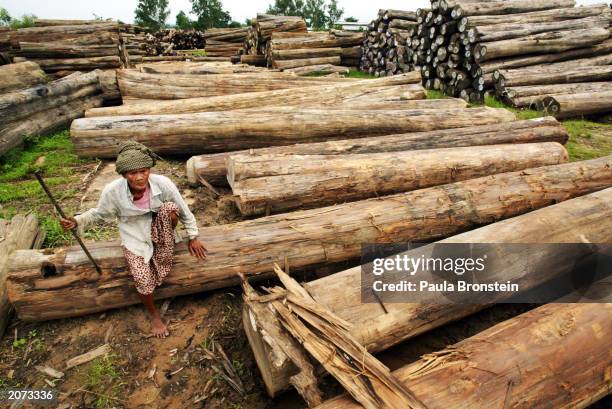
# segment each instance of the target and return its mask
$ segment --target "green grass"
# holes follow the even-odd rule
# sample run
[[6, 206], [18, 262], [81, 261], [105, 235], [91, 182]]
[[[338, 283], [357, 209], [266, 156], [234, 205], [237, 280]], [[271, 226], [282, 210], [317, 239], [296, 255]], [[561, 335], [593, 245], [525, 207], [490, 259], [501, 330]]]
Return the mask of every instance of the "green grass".
[[357, 70], [350, 70], [348, 75], [346, 76], [349, 78], [356, 78], [371, 79], [375, 78], [374, 76], [366, 72], [361, 71]]
[[120, 389], [124, 384], [121, 380], [121, 375], [117, 367], [116, 360], [116, 355], [111, 353], [92, 361], [85, 374], [84, 384], [86, 389], [95, 393], [97, 397], [94, 403], [96, 407], [101, 408], [116, 406], [116, 398]]
[[484, 105], [495, 108], [504, 108], [509, 110], [515, 113], [518, 118], [524, 120], [528, 119], [532, 119], [544, 116], [544, 113], [539, 111], [528, 109], [519, 109], [511, 107], [505, 104], [494, 96], [490, 95], [486, 95]]
[[443, 91], [435, 90], [426, 90], [426, 93], [427, 99], [442, 99], [447, 98], [449, 97], [442, 92]]

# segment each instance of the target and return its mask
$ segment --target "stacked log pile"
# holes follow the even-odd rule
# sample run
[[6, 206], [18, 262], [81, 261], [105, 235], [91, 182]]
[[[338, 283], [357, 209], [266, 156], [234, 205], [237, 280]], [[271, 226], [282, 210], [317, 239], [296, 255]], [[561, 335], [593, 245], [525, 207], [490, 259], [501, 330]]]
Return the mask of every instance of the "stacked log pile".
[[[194, 30], [165, 29], [154, 33], [147, 33], [144, 37], [146, 55], [152, 56], [171, 55], [176, 55], [178, 50], [185, 50], [204, 49], [206, 42], [205, 35], [202, 31]], [[132, 38], [131, 41], [135, 41], [139, 38]]]
[[359, 66], [360, 70], [365, 71], [377, 77], [413, 71], [415, 64], [413, 60], [418, 43], [418, 34], [424, 31], [422, 17], [417, 20], [417, 14], [421, 15], [422, 11], [415, 12], [398, 10], [389, 10], [381, 9], [378, 13], [378, 17], [369, 24], [369, 30], [366, 34], [362, 44], [362, 53]]
[[28, 61], [36, 62], [46, 73], [55, 78], [65, 76], [76, 71], [90, 71], [96, 69], [105, 69], [125, 67], [130, 65], [129, 54], [144, 54], [143, 44], [135, 40], [139, 27], [111, 21], [63, 20], [38, 20], [34, 27], [0, 32], [0, 43], [8, 43], [11, 47], [10, 51], [15, 62]]
[[261, 65], [265, 60], [265, 54], [268, 44], [271, 39], [273, 33], [278, 32], [301, 33], [307, 33], [307, 27], [305, 22], [301, 17], [291, 16], [279, 16], [273, 15], [259, 14], [252, 21], [250, 26], [247, 31], [242, 50], [241, 62], [257, 65]]
[[238, 55], [242, 49], [247, 35], [248, 28], [214, 28], [206, 30], [204, 34], [206, 42], [205, 52], [207, 56], [214, 57], [230, 57]]
[[414, 60], [421, 71], [427, 88], [440, 90], [448, 95], [465, 98], [473, 102], [483, 101], [484, 91], [493, 87], [492, 75], [495, 70], [523, 67], [538, 64], [599, 55], [609, 53], [609, 46], [604, 44], [609, 37], [610, 11], [607, 5], [599, 5], [576, 7], [574, 0], [552, 0], [472, 1], [434, 0], [422, 23], [417, 26], [420, 36], [418, 49]]
[[592, 58], [585, 58], [550, 64], [538, 65], [508, 70], [496, 70], [493, 74], [493, 78], [497, 95], [507, 103], [517, 107], [528, 107], [545, 111], [560, 118], [576, 117], [585, 115], [604, 114], [612, 111], [612, 103], [609, 97], [612, 86], [612, 40], [608, 40], [599, 47], [604, 48], [611, 54]]
[[284, 70], [310, 66], [325, 65], [333, 65], [345, 67], [358, 67], [361, 56], [361, 44], [363, 40], [363, 33], [358, 33], [334, 30], [328, 32], [292, 33], [273, 33], [266, 47], [265, 55], [268, 66]]
[[[84, 74], [76, 72], [65, 77], [48, 83], [43, 83], [36, 85], [29, 84], [18, 89], [12, 88], [7, 92], [0, 94], [0, 155], [15, 147], [20, 146], [26, 136], [43, 135], [69, 125], [74, 118], [82, 117], [87, 109], [101, 106], [105, 98], [111, 98], [102, 94], [103, 84], [105, 89], [109, 88], [108, 84], [112, 79], [100, 80], [98, 71], [92, 71]], [[0, 78], [4, 78], [4, 72], [19, 64], [0, 66]], [[35, 64], [29, 61], [21, 64]]]

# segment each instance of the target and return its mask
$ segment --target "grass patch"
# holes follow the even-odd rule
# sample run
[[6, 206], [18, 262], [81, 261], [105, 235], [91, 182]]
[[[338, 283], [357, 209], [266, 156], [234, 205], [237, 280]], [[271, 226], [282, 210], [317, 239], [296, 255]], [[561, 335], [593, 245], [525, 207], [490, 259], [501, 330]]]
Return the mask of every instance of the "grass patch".
[[485, 100], [484, 105], [489, 107], [498, 108], [504, 108], [509, 110], [515, 113], [518, 119], [524, 120], [528, 119], [532, 119], [545, 116], [543, 112], [529, 109], [519, 109], [509, 106], [505, 104], [494, 96], [487, 94], [485, 96]]
[[562, 123], [570, 136], [566, 148], [572, 161], [581, 160], [587, 160], [612, 154], [612, 126], [581, 119], [562, 120]]
[[439, 99], [450, 98], [442, 92], [443, 91], [435, 90], [426, 90], [426, 98], [429, 99]]
[[94, 402], [95, 407], [100, 408], [112, 407], [117, 405], [116, 397], [125, 383], [121, 381], [121, 376], [116, 363], [116, 355], [111, 353], [97, 359], [92, 362], [87, 369], [83, 383], [88, 390], [96, 394], [96, 398]]
[[348, 75], [345, 77], [352, 78], [372, 79], [376, 78], [376, 77], [366, 72], [361, 71], [357, 70], [350, 70]]

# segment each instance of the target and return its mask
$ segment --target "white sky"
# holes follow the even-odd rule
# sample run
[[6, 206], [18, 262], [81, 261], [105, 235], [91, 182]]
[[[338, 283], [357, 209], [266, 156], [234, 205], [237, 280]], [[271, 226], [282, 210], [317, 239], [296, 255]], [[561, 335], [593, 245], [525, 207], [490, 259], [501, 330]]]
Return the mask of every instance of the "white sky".
[[[35, 14], [38, 18], [61, 19], [92, 19], [95, 14], [104, 18], [118, 19], [127, 23], [133, 22], [137, 0], [0, 0], [0, 7], [4, 7], [14, 17], [20, 17], [24, 14]], [[425, 7], [430, 4], [430, 0], [379, 0], [375, 2], [364, 0], [338, 0], [339, 6], [344, 8], [344, 17], [352, 16], [358, 18], [360, 22], [366, 23], [375, 18], [378, 9], [390, 9], [413, 10]], [[274, 0], [221, 0], [225, 10], [229, 11], [234, 20], [242, 22], [247, 18], [252, 18], [259, 12], [264, 12]], [[171, 11], [167, 23], [174, 24], [176, 14], [182, 10], [189, 14], [192, 4], [189, 0], [169, 0], [169, 6]], [[577, 4], [589, 4], [602, 3], [602, 0], [577, 0]]]

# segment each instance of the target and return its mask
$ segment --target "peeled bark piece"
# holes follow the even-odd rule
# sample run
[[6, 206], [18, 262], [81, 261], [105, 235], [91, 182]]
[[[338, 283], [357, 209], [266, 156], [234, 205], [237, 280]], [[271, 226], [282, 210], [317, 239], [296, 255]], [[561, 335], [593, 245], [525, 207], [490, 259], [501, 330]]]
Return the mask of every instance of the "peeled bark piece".
[[99, 95], [94, 95], [83, 98], [73, 100], [61, 106], [46, 111], [42, 111], [28, 117], [27, 121], [20, 121], [10, 124], [3, 128], [0, 134], [0, 156], [9, 150], [22, 144], [24, 138], [28, 136], [43, 135], [67, 126], [75, 119], [83, 117], [85, 110], [101, 106], [103, 102], [103, 98]]
[[563, 146], [555, 142], [536, 144], [496, 145], [477, 147], [466, 147], [394, 152], [392, 155], [385, 153], [328, 156], [324, 155], [231, 155], [228, 160], [228, 178], [237, 207], [243, 215], [248, 216], [285, 212], [299, 208], [312, 208], [413, 190], [494, 174], [568, 162], [568, 155]]
[[572, 49], [593, 45], [607, 40], [610, 35], [607, 28], [592, 28], [586, 29], [560, 31], [555, 31], [507, 40], [497, 41], [477, 44], [474, 50], [475, 61], [479, 62], [504, 57], [534, 53], [543, 54], [560, 52]]
[[[99, 89], [98, 82], [98, 72], [94, 71], [86, 74], [76, 73], [50, 83], [4, 94], [0, 94], [0, 127], [5, 126], [10, 122], [14, 122], [46, 109], [54, 108], [74, 99], [94, 94]], [[76, 93], [86, 87], [89, 91]]]
[[511, 70], [503, 70], [499, 71], [499, 78], [496, 85], [499, 87], [508, 87], [534, 85], [563, 84], [571, 83], [603, 81], [612, 79], [612, 66], [582, 66], [575, 68], [568, 68], [548, 71], [544, 68], [536, 70], [523, 69]]
[[[404, 366], [392, 373], [429, 408], [498, 408], [504, 404], [508, 407], [519, 407], [527, 402], [529, 407], [585, 408], [608, 394], [610, 389], [609, 369], [610, 365], [609, 340], [604, 334], [612, 332], [612, 303], [550, 303], [505, 321], [445, 349], [425, 356], [412, 364]], [[322, 403], [317, 409], [356, 409], [362, 407], [347, 396], [341, 396]], [[519, 367], [521, 376], [516, 375]]]
[[33, 214], [29, 214], [25, 216], [17, 215], [10, 220], [4, 220], [0, 219], [0, 316], [0, 338], [2, 338], [10, 317], [11, 306], [8, 300], [6, 286], [6, 278], [8, 266], [8, 259], [10, 254], [17, 249], [23, 249], [40, 248], [44, 239], [44, 232], [40, 229], [37, 217]]
[[[351, 324], [351, 333], [372, 353], [380, 352], [404, 341], [485, 308], [487, 305], [455, 303], [384, 303], [386, 312], [377, 303], [363, 303], [361, 297], [361, 265], [305, 284], [304, 287], [318, 303]], [[587, 240], [591, 243], [609, 243], [611, 238], [612, 217], [612, 187], [604, 190], [540, 209], [447, 238], [438, 243], [579, 243]], [[506, 267], [499, 270], [500, 280], [520, 283], [521, 291], [527, 291], [541, 283], [563, 275], [573, 268], [574, 263], [567, 260], [575, 255], [560, 254], [564, 247], [550, 247], [550, 252], [541, 255], [541, 265], [550, 266], [545, 272], [525, 268], [523, 264], [516, 263], [517, 251], [500, 252], [496, 256]], [[269, 393], [273, 396], [288, 387], [288, 378], [296, 370], [289, 360], [281, 354], [276, 354], [273, 362], [269, 356], [271, 346], [287, 337], [278, 332], [273, 339], [263, 339], [261, 333], [252, 329], [259, 326], [260, 318], [257, 313], [252, 313], [249, 321], [245, 321], [245, 328], [251, 345], [260, 344], [259, 352], [254, 350], [256, 359]], [[433, 244], [404, 253], [415, 257], [432, 254]], [[506, 296], [502, 292], [499, 301]]]
[[612, 112], [612, 90], [605, 91], [560, 95], [548, 96], [543, 99], [543, 106], [546, 111], [558, 118], [566, 118], [600, 114], [604, 114]]
[[356, 82], [352, 79], [316, 77], [305, 78], [286, 73], [274, 72], [212, 75], [177, 75], [147, 74], [129, 70], [121, 70], [117, 72], [119, 86], [123, 97], [146, 99], [176, 99], [200, 97], [205, 97], [293, 88], [297, 88], [344, 82]]
[[500, 123], [493, 125], [485, 125], [454, 129], [405, 134], [381, 136], [377, 137], [291, 145], [195, 156], [189, 159], [186, 166], [186, 175], [191, 184], [196, 184], [202, 179], [215, 186], [227, 186], [227, 160], [230, 155], [251, 153], [257, 155], [293, 154], [308, 155], [333, 155], [404, 151], [412, 150], [517, 143], [558, 142], [565, 145], [569, 136], [561, 124], [552, 117], [546, 117], [527, 120]]
[[574, 0], [509, 0], [507, 1], [461, 2], [452, 10], [460, 10], [457, 14], [458, 17], [468, 16], [497, 15], [501, 15], [517, 13], [521, 13], [540, 10], [547, 10], [568, 7], [572, 7], [576, 4]]
[[45, 73], [41, 70], [39, 65], [33, 62], [27, 61], [12, 64], [0, 65], [0, 94], [31, 87], [35, 85], [45, 83], [47, 80]]
[[351, 99], [367, 97], [373, 93], [392, 91], [397, 91], [398, 98], [405, 99], [422, 99], [426, 97], [425, 91], [421, 85], [416, 84], [421, 82], [420, 73], [409, 73], [404, 75], [380, 79], [315, 85], [304, 87], [267, 91], [241, 93], [239, 94], [164, 101], [157, 101], [96, 109], [87, 112], [86, 117], [103, 116], [136, 115], [175, 114], [232, 110], [254, 108], [266, 106], [283, 106], [292, 105], [303, 106], [307, 104], [316, 105], [327, 103], [332, 104], [342, 104]]
[[324, 64], [341, 65], [341, 57], [339, 56], [334, 57], [328, 57], [314, 58], [300, 59], [290, 60], [274, 61], [273, 68], [283, 69], [287, 69], [300, 67], [312, 65], [320, 65]]
[[271, 107], [258, 110], [243, 110], [220, 112], [208, 112], [194, 114], [83, 118], [73, 121], [71, 128], [71, 135], [77, 154], [81, 156], [115, 157], [117, 147], [123, 140], [134, 139], [144, 144], [159, 154], [188, 154], [207, 153], [306, 142], [365, 137], [405, 132], [458, 128], [476, 124], [490, 124], [515, 120], [515, 115], [508, 110], [484, 107], [478, 108], [435, 110], [380, 110], [374, 111]]
[[[382, 198], [372, 199], [324, 208], [278, 215], [226, 225], [203, 227], [200, 232], [207, 245], [208, 257], [206, 263], [198, 263], [188, 252], [186, 243], [180, 243], [175, 250], [174, 268], [155, 293], [157, 298], [165, 298], [234, 285], [239, 282], [236, 272], [263, 277], [272, 270], [275, 262], [295, 270], [359, 258], [362, 243], [391, 242], [422, 242], [434, 240], [606, 188], [612, 185], [612, 156], [592, 160], [538, 168], [468, 180]], [[81, 315], [134, 304], [140, 301], [127, 268], [120, 242], [98, 242], [87, 247], [104, 272], [100, 277], [79, 247], [41, 251], [18, 251], [11, 257], [7, 285], [9, 297], [21, 319], [37, 321]]]

